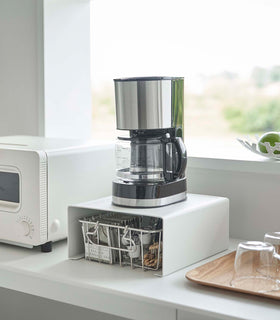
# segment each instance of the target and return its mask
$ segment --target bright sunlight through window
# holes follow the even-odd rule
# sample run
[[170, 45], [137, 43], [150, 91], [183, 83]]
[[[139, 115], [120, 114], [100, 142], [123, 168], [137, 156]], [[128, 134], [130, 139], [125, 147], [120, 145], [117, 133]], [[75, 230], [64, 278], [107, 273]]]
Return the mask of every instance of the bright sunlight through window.
[[185, 76], [185, 139], [222, 139], [234, 141], [237, 136], [258, 133], [270, 130], [280, 130], [280, 44], [279, 40], [280, 20], [280, 2], [276, 0], [150, 0], [93, 0], [92, 5], [92, 85], [93, 107], [93, 137], [104, 139], [111, 139], [115, 137], [115, 112], [113, 79], [118, 77], [141, 76]]

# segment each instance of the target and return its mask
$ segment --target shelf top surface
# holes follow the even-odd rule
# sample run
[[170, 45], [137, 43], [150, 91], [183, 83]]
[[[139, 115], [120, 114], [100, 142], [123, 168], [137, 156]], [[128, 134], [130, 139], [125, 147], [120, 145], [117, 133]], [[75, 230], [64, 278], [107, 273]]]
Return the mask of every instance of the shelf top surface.
[[[239, 319], [280, 319], [280, 302], [262, 298], [198, 285], [185, 279], [185, 275], [187, 271], [236, 249], [237, 240], [231, 240], [230, 249], [194, 265], [162, 278], [154, 276], [152, 272], [144, 272], [140, 269], [132, 270], [128, 267], [111, 266], [83, 260], [67, 260], [67, 245], [65, 241], [55, 243], [53, 252], [45, 254], [36, 249], [27, 249], [0, 243], [0, 274], [6, 276], [0, 278], [0, 286], [11, 289], [64, 302], [63, 297], [54, 297], [53, 293], [48, 291], [48, 282], [54, 282], [69, 292], [76, 293], [78, 289], [84, 288], [88, 294], [102, 292], [111, 296], [128, 297], [142, 302], [153, 303], [157, 305], [167, 306], [181, 310], [198, 312], [221, 317]], [[84, 306], [80, 296], [75, 294], [76, 305]], [[15, 281], [16, 276], [24, 281]], [[26, 280], [30, 285], [26, 286]]]
[[228, 202], [227, 198], [214, 196], [195, 194], [187, 193], [187, 201], [183, 201], [170, 205], [161, 207], [149, 208], [140, 208], [122, 207], [112, 204], [112, 198], [111, 196], [91, 201], [78, 204], [79, 205], [69, 206], [72, 208], [78, 208], [93, 209], [114, 212], [120, 212], [130, 214], [139, 214], [141, 211], [141, 215], [154, 217], [165, 218], [173, 217], [177, 215], [181, 215], [198, 209], [213, 204], [221, 202]]

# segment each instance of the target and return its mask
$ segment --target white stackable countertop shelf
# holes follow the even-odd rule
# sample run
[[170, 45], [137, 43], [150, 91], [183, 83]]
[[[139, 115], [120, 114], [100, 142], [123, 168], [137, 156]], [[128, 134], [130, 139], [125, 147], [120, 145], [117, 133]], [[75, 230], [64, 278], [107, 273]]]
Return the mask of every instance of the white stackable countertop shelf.
[[178, 315], [190, 312], [208, 316], [217, 319], [259, 319], [280, 320], [280, 302], [258, 297], [197, 285], [185, 279], [185, 273], [189, 270], [208, 261], [212, 260], [233, 250], [238, 242], [237, 240], [231, 240], [230, 249], [201, 262], [162, 278], [153, 276], [152, 272], [144, 272], [140, 270], [132, 270], [128, 267], [111, 266], [83, 260], [67, 260], [67, 245], [65, 240], [54, 244], [53, 253], [42, 253], [38, 250], [32, 250], [4, 244], [0, 244], [0, 286], [6, 288], [90, 309], [133, 319], [179, 319]]

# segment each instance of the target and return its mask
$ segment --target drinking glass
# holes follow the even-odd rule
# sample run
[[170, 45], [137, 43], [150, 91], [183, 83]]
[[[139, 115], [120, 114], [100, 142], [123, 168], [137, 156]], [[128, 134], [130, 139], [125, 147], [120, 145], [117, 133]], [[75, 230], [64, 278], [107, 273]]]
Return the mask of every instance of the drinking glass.
[[280, 260], [280, 255], [276, 253], [273, 245], [269, 243], [256, 241], [246, 241], [248, 242], [243, 242], [238, 245], [234, 265], [234, 274], [231, 283], [232, 286], [240, 289], [261, 292], [266, 292], [278, 290], [280, 289], [279, 282], [279, 278], [272, 277], [275, 260]]
[[279, 255], [280, 253], [280, 232], [267, 232], [264, 237], [264, 242], [267, 242], [273, 245], [275, 249], [275, 250]]
[[[280, 232], [267, 232], [264, 237], [264, 242], [267, 242], [273, 245], [275, 249], [276, 253], [280, 254]], [[272, 277], [280, 279], [280, 261], [276, 259], [275, 258], [272, 269], [272, 273], [271, 275]]]

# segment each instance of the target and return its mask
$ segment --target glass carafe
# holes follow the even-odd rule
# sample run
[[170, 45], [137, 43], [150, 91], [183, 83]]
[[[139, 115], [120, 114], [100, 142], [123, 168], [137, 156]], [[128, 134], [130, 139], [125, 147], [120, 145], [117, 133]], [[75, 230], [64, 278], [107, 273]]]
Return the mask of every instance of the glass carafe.
[[117, 173], [117, 177], [121, 179], [125, 182], [162, 182], [171, 181], [178, 177], [179, 173], [180, 172], [185, 170], [185, 162], [186, 160], [184, 144], [181, 145], [177, 138], [171, 139], [169, 133], [157, 136], [135, 135], [129, 138], [119, 138], [116, 147]]

